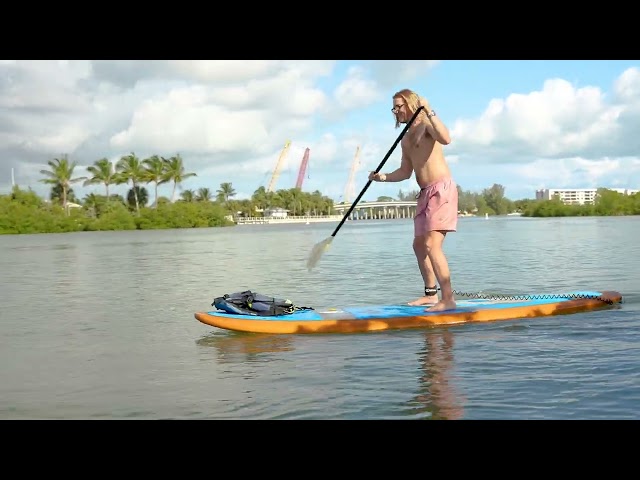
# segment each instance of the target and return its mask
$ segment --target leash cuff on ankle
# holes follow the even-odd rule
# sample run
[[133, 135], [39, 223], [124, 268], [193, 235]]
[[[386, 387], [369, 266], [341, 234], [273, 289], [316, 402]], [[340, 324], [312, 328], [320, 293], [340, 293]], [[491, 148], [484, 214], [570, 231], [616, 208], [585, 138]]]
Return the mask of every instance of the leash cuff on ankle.
[[434, 287], [425, 287], [424, 293], [425, 291], [425, 296], [429, 296], [437, 294], [437, 291], [440, 290], [437, 286], [437, 285], [432, 286]]

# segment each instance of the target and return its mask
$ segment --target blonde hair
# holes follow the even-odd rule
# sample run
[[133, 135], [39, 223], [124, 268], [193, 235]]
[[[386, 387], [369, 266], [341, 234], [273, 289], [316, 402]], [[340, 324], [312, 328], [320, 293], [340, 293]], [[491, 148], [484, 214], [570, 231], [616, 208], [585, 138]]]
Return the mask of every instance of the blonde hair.
[[[402, 89], [393, 95], [392, 99], [402, 98], [407, 107], [413, 115], [419, 106], [419, 96], [413, 91], [409, 89]], [[395, 128], [398, 128], [401, 124], [397, 119], [397, 117], [394, 113], [394, 118], [396, 119]], [[423, 110], [419, 116], [425, 114]]]

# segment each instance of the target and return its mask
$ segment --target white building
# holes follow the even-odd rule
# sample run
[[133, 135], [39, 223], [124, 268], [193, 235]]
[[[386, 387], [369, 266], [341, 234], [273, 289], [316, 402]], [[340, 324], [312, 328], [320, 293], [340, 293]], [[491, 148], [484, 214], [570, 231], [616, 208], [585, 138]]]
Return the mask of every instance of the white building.
[[[597, 189], [593, 188], [594, 189], [544, 189], [536, 190], [536, 200], [548, 200], [552, 199], [557, 195], [564, 204], [577, 204], [581, 205], [586, 204], [593, 204], [597, 194]], [[610, 190], [627, 195], [632, 195], [639, 192], [640, 190], [636, 190], [619, 188], [607, 188]]]
[[263, 214], [264, 217], [269, 218], [287, 218], [288, 214], [288, 210], [284, 209], [280, 207], [274, 207], [276, 208], [272, 208], [264, 209]]

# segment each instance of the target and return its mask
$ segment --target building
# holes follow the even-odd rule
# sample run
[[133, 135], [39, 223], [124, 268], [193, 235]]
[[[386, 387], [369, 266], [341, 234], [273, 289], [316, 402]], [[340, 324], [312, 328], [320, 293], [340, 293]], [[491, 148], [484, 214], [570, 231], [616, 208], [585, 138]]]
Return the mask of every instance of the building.
[[273, 208], [263, 209], [263, 216], [269, 218], [287, 218], [288, 214], [288, 210], [278, 207]]
[[[536, 190], [536, 200], [550, 200], [557, 196], [566, 205], [576, 204], [580, 205], [587, 204], [594, 204], [597, 193], [597, 189], [593, 188], [591, 189], [544, 189]], [[636, 190], [619, 188], [607, 188], [620, 194], [631, 195], [638, 193], [640, 190]]]
[[614, 188], [607, 188], [610, 190], [615, 191], [622, 194], [628, 195], [632, 195], [636, 194], [640, 192], [640, 190], [636, 189], [632, 189]]
[[536, 191], [536, 200], [550, 200], [557, 196], [565, 204], [593, 204], [595, 200], [597, 189], [542, 189]]

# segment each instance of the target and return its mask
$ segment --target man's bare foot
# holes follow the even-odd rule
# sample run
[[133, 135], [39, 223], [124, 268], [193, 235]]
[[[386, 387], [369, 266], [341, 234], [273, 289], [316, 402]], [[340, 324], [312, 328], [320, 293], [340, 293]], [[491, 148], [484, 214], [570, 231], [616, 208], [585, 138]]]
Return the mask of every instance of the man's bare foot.
[[408, 303], [408, 305], [414, 306], [427, 305], [436, 305], [438, 302], [438, 298], [437, 294], [433, 294], [435, 295], [424, 296], [418, 299]]
[[426, 309], [425, 311], [430, 312], [434, 312], [450, 310], [454, 310], [456, 307], [456, 303], [453, 299], [448, 301], [440, 301], [434, 305]]

